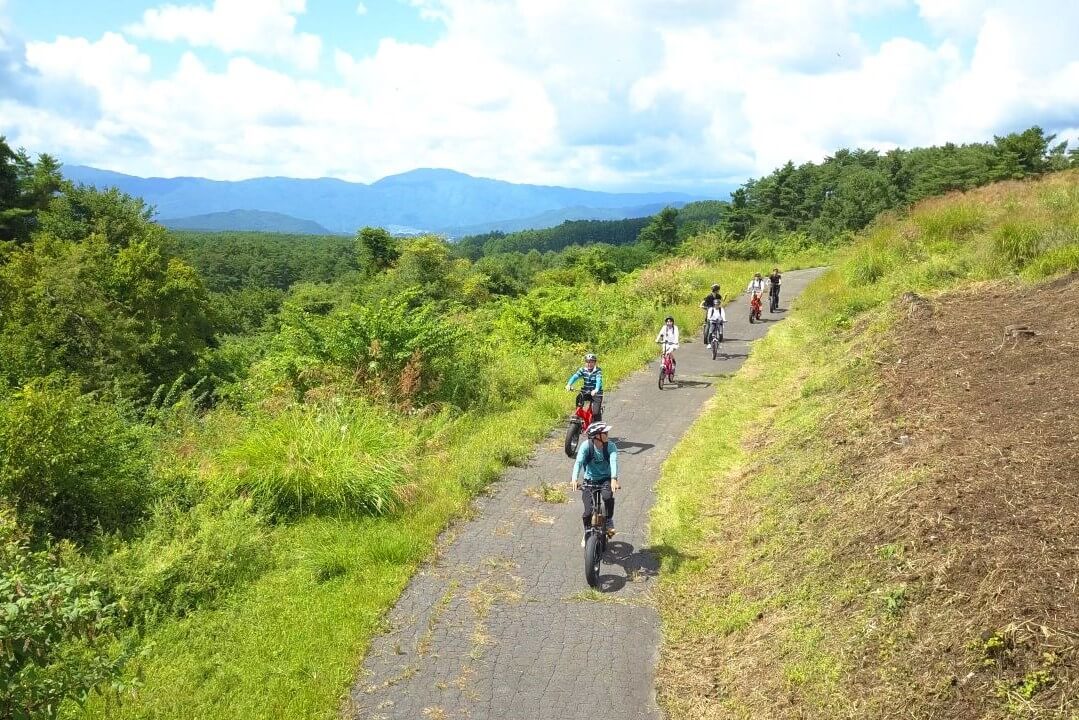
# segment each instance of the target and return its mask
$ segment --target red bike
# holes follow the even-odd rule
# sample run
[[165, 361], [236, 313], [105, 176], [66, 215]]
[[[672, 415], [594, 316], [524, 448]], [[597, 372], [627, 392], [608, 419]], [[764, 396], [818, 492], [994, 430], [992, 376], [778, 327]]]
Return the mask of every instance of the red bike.
[[761, 317], [762, 309], [762, 303], [760, 293], [753, 293], [750, 300], [750, 315], [749, 320], [751, 324], [762, 319]]
[[662, 390], [665, 382], [669, 385], [675, 384], [674, 376], [676, 364], [671, 353], [674, 344], [664, 341], [656, 341], [663, 345], [663, 351], [659, 373], [658, 384], [659, 389]]
[[581, 436], [586, 432], [593, 419], [593, 404], [596, 400], [591, 393], [580, 393], [574, 414], [570, 417], [565, 439], [565, 451], [568, 457], [576, 458]]

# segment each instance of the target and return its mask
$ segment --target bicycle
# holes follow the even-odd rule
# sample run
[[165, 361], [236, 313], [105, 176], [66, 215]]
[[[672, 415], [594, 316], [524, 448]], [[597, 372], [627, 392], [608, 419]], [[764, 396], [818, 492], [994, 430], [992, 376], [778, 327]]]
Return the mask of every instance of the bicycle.
[[663, 389], [665, 380], [669, 384], [674, 384], [675, 366], [674, 360], [670, 353], [674, 344], [664, 341], [655, 341], [663, 346], [663, 351], [659, 373], [658, 384], [659, 390]]
[[[581, 436], [586, 432], [593, 419], [593, 409], [599, 410], [600, 395], [582, 392], [579, 396], [579, 400], [574, 414], [570, 417], [565, 439], [564, 450], [568, 457], [575, 458], [577, 453]], [[595, 414], [597, 421], [601, 412], [596, 412]]]
[[589, 526], [585, 531], [585, 541], [584, 558], [586, 583], [593, 588], [599, 588], [599, 582], [602, 557], [606, 551], [608, 542], [607, 525], [607, 518], [602, 496], [602, 485], [585, 485], [585, 489], [592, 493], [592, 512]]
[[751, 324], [761, 320], [762, 305], [761, 298], [759, 293], [754, 292], [750, 301], [750, 313], [749, 320]]
[[723, 327], [724, 323], [721, 321], [715, 321], [710, 323], [712, 327], [710, 328], [709, 343], [711, 347], [713, 361], [717, 358], [719, 347], [723, 340]]

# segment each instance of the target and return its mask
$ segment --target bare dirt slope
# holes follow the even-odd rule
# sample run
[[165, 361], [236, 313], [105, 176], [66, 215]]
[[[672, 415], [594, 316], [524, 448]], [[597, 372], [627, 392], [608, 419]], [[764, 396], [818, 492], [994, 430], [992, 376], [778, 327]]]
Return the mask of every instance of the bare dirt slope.
[[[896, 569], [896, 579], [907, 583], [910, 611], [902, 621], [903, 652], [890, 659], [907, 685], [905, 701], [941, 717], [979, 717], [1012, 714], [1071, 718], [1079, 711], [1079, 359], [1079, 279], [1071, 276], [1036, 291], [998, 284], [951, 294], [931, 303], [906, 297], [907, 318], [896, 328], [895, 345], [885, 356], [880, 420], [898, 428], [896, 439], [863, 459], [923, 477], [910, 491], [879, 506], [880, 525], [855, 540], [861, 546], [901, 545], [904, 560]], [[880, 663], [882, 648], [870, 646], [860, 661], [868, 692], [881, 682]], [[884, 676], [890, 693], [900, 690], [892, 674]]]

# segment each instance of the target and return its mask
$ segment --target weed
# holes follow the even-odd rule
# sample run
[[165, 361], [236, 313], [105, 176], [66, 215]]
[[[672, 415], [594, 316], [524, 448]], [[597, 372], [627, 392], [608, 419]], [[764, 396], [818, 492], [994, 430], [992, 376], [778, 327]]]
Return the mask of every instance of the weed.
[[561, 485], [551, 484], [543, 480], [539, 486], [530, 487], [526, 489], [525, 493], [532, 498], [542, 502], [555, 504], [560, 503], [564, 503], [568, 501], [568, 497], [564, 489]]

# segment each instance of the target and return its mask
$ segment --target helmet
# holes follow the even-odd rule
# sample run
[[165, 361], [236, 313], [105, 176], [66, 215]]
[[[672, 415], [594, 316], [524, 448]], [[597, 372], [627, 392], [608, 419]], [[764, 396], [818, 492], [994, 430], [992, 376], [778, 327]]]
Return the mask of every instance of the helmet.
[[664, 322], [671, 321], [669, 322], [674, 322], [674, 320], [673, 316], [667, 316]]
[[599, 422], [589, 425], [587, 432], [589, 438], [593, 438], [602, 433], [610, 433], [611, 427], [605, 423]]
[[711, 286], [711, 290], [714, 292], [719, 290], [720, 289], [720, 285], [718, 284], [714, 284]]
[[595, 361], [598, 359], [597, 358], [596, 354], [592, 353], [588, 353], [584, 355], [584, 361], [586, 362], [591, 361]]
[[756, 272], [754, 276], [755, 277], [759, 278], [762, 276], [761, 272]]

